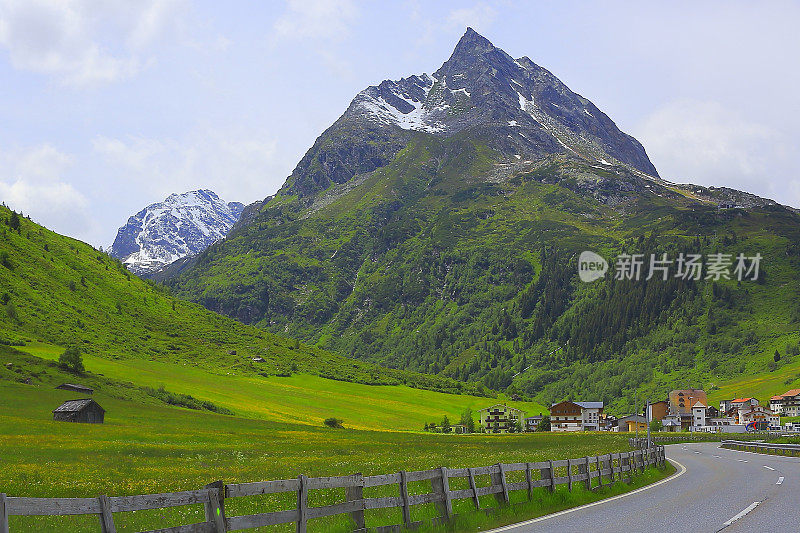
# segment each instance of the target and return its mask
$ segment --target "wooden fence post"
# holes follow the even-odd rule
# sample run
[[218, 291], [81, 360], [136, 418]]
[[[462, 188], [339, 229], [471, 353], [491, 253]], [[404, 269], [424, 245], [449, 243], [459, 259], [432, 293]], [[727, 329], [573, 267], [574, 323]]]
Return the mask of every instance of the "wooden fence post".
[[612, 453], [608, 454], [608, 467], [611, 471], [610, 477], [611, 481], [612, 486], [616, 480], [614, 477], [616, 474], [616, 468], [614, 468], [614, 455], [615, 454]]
[[590, 489], [591, 479], [589, 469], [589, 458], [584, 456], [583, 463], [579, 463], [578, 468], [579, 473], [586, 476], [584, 483], [587, 490]]
[[308, 494], [307, 477], [301, 474], [298, 478], [299, 482], [297, 504], [298, 517], [296, 529], [297, 533], [306, 533], [307, 523]]
[[[356, 473], [355, 476], [357, 481], [355, 486], [351, 486], [345, 487], [345, 501], [354, 501], [363, 500], [363, 487], [364, 485], [362, 473]], [[365, 514], [363, 505], [361, 509], [351, 512], [351, 517], [355, 525], [356, 530], [365, 529]]]
[[602, 465], [599, 456], [595, 456], [598, 478], [598, 488], [602, 488], [603, 484], [602, 475]]
[[549, 466], [546, 468], [540, 469], [540, 476], [542, 480], [546, 479], [550, 479], [550, 484], [548, 488], [552, 493], [555, 489], [554, 476], [552, 461], [549, 461]]
[[204, 512], [206, 522], [214, 523], [215, 532], [220, 533], [224, 533], [227, 529], [224, 507], [225, 489], [225, 484], [220, 480], [205, 485], [204, 489], [209, 489], [208, 498], [204, 505]]
[[400, 471], [400, 488], [401, 498], [403, 502], [402, 510], [404, 523], [405, 527], [411, 529], [410, 502], [408, 492], [408, 488], [407, 471]]
[[0, 493], [0, 533], [9, 533], [9, 517], [7, 505], [7, 498], [5, 493]]
[[624, 466], [627, 471], [626, 481], [631, 482], [632, 480], [633, 471], [631, 459], [631, 452], [626, 452], [624, 461], [625, 465]]
[[567, 469], [568, 485], [568, 489], [571, 493], [572, 489], [572, 482], [573, 484], [572, 475], [572, 466], [571, 459], [567, 459]]
[[473, 493], [473, 499], [476, 509], [476, 510], [480, 510], [480, 502], [475, 479], [474, 472], [473, 468], [468, 468], [468, 472], [470, 487]]
[[440, 475], [431, 479], [431, 483], [433, 492], [438, 494], [442, 497], [435, 503], [441, 517], [445, 520], [449, 520], [452, 516], [452, 503], [449, 491], [449, 484], [446, 467], [439, 467]]
[[101, 529], [102, 533], [116, 533], [115, 525], [114, 525], [110, 502], [106, 495], [102, 495], [98, 497], [101, 509], [100, 518]]
[[495, 464], [498, 470], [498, 473], [491, 473], [490, 475], [492, 482], [492, 486], [499, 486], [503, 489], [501, 493], [495, 493], [495, 497], [500, 504], [509, 504], [509, 497], [504, 467], [502, 463]]
[[527, 486], [528, 498], [529, 502], [532, 498], [532, 494], [533, 486], [532, 474], [531, 463], [526, 463], [526, 480], [528, 487]]

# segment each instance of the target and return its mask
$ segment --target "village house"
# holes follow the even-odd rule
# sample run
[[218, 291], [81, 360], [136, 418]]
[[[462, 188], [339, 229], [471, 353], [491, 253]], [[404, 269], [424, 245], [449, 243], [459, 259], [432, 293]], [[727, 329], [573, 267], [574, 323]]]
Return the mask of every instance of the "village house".
[[533, 415], [535, 416], [525, 418], [524, 430], [530, 432], [534, 432], [538, 430], [539, 425], [543, 419], [544, 415], [540, 413], [539, 415]]
[[604, 406], [603, 402], [581, 402], [564, 401], [552, 405], [550, 409], [551, 427], [551, 431], [598, 431], [606, 425], [601, 420]]
[[707, 399], [705, 391], [701, 389], [678, 389], [670, 392], [668, 398], [668, 413], [662, 420], [662, 424], [667, 431], [674, 431], [687, 430], [694, 425], [693, 421], [693, 417], [699, 415], [694, 413], [692, 407], [699, 402], [705, 410], [707, 407]]
[[104, 415], [105, 411], [98, 403], [91, 399], [80, 399], [76, 400], [67, 400], [53, 411], [53, 421], [59, 421], [89, 423], [97, 423], [102, 424], [104, 421]]
[[771, 427], [780, 427], [780, 417], [776, 415], [769, 409], [763, 406], [757, 405], [751, 406], [747, 404], [743, 404], [741, 408], [732, 410], [731, 418], [734, 418], [736, 424], [747, 425], [754, 422], [757, 424], [761, 422], [766, 423]]
[[669, 411], [669, 402], [666, 400], [660, 400], [649, 404], [649, 418], [651, 421], [654, 420], [662, 421], [664, 417], [668, 415]]
[[707, 413], [708, 407], [705, 403], [701, 401], [696, 401], [692, 407], [692, 425], [698, 427], [702, 427], [707, 425]]
[[510, 431], [516, 431], [517, 425], [521, 423], [525, 416], [524, 412], [516, 408], [510, 407], [505, 404], [497, 404], [490, 407], [479, 410], [480, 418], [480, 423], [486, 433], [506, 433]]
[[735, 408], [740, 409], [759, 405], [759, 401], [755, 398], [748, 397], [746, 398], [738, 398], [731, 401], [731, 408]]
[[800, 389], [792, 389], [780, 395], [774, 396], [770, 399], [770, 409], [776, 414], [787, 416], [800, 416]]
[[647, 431], [647, 420], [643, 415], [633, 414], [628, 416], [619, 418], [617, 421], [617, 431], [622, 432], [634, 432], [638, 431], [645, 432]]

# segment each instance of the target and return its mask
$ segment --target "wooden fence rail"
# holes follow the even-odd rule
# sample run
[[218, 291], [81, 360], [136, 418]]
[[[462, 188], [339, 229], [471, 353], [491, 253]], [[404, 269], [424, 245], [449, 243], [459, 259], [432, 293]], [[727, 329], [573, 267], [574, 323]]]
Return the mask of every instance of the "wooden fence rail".
[[726, 448], [759, 453], [763, 453], [790, 456], [796, 456], [800, 455], [800, 445], [792, 444], [775, 444], [759, 442], [736, 441], [732, 440], [725, 440], [721, 442], [721, 447]]
[[[204, 505], [205, 522], [155, 530], [146, 533], [219, 533], [295, 522], [297, 533], [305, 533], [308, 520], [347, 513], [352, 520], [356, 531], [365, 532], [365, 512], [377, 509], [402, 508], [403, 526], [412, 529], [422, 524], [411, 520], [411, 506], [434, 503], [440, 516], [435, 520], [446, 521], [453, 517], [453, 500], [472, 499], [476, 509], [481, 510], [480, 496], [494, 495], [499, 505], [509, 504], [509, 492], [526, 490], [530, 499], [534, 488], [545, 487], [552, 491], [556, 486], [566, 484], [570, 491], [575, 484], [583, 483], [588, 489], [596, 477], [600, 487], [626, 478], [650, 465], [663, 465], [666, 459], [663, 446], [655, 446], [649, 449], [573, 459], [527, 463], [499, 464], [474, 468], [441, 468], [372, 476], [354, 475], [310, 478], [302, 475], [295, 479], [224, 485], [220, 480], [197, 490], [172, 493], [115, 497], [102, 495], [96, 498], [45, 498], [11, 497], [0, 492], [0, 533], [9, 533], [9, 516], [44, 516], [97, 515], [102, 533], [116, 533], [113, 513], [148, 510], [198, 504]], [[296, 493], [297, 504], [294, 509], [227, 517], [225, 511], [225, 499], [266, 495], [277, 493]], [[308, 507], [309, 490], [345, 488], [344, 502], [318, 507]], [[397, 496], [364, 498], [363, 489], [389, 485], [398, 486]], [[432, 492], [421, 494], [409, 494], [408, 483], [429, 480]], [[450, 490], [450, 479], [468, 478], [470, 489]], [[525, 481], [509, 482], [506, 475], [512, 472], [524, 472]], [[478, 486], [475, 477], [489, 475], [490, 486]], [[399, 525], [380, 528], [382, 532], [401, 529]]]

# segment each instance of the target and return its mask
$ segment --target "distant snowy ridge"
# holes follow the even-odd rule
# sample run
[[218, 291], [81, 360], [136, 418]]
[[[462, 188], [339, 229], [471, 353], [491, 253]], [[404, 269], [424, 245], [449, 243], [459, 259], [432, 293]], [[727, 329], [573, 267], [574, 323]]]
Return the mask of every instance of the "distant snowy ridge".
[[151, 204], [129, 218], [126, 224], [119, 229], [109, 254], [119, 259], [134, 273], [145, 274], [155, 271], [178, 259], [199, 253], [219, 239], [224, 238], [239, 218], [244, 206], [237, 202], [227, 203], [211, 190], [203, 189], [179, 194], [171, 194], [162, 202]]

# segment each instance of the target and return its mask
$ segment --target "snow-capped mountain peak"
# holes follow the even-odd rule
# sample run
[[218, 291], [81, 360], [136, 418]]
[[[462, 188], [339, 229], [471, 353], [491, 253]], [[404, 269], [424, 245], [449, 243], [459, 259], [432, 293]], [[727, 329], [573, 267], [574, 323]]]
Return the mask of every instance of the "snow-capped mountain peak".
[[366, 125], [369, 132], [376, 128], [414, 130], [446, 138], [469, 129], [479, 129], [489, 134], [496, 149], [508, 154], [525, 154], [529, 159], [552, 153], [568, 153], [594, 162], [611, 161], [624, 163], [651, 176], [658, 175], [640, 143], [617, 128], [613, 121], [587, 99], [573, 92], [555, 76], [526, 57], [515, 59], [469, 27], [448, 60], [432, 75], [415, 75], [397, 80], [387, 80], [361, 91], [352, 102], [340, 121]]
[[133, 216], [119, 229], [109, 254], [123, 261], [130, 270], [138, 274], [147, 274], [183, 257], [197, 254], [216, 241], [224, 237], [239, 218], [244, 206], [237, 202], [227, 203], [211, 190], [202, 189], [179, 194], [173, 193], [163, 201], [149, 205]]

